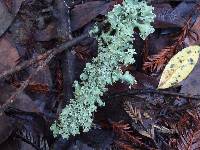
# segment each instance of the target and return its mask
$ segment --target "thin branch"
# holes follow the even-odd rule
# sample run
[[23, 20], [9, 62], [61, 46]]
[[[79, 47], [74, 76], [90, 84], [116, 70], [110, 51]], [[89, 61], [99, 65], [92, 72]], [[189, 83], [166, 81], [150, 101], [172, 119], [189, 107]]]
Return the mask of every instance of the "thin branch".
[[150, 94], [148, 93], [154, 94], [167, 95], [169, 96], [180, 97], [188, 99], [191, 99], [200, 100], [200, 96], [194, 96], [181, 93], [172, 92], [168, 91], [164, 91], [153, 89], [135, 89], [131, 91], [129, 90], [122, 93], [114, 93], [109, 96], [108, 95], [108, 99], [110, 99], [116, 97], [121, 97], [125, 96], [129, 97], [133, 97], [138, 94]]
[[84, 34], [78, 37], [73, 39], [70, 41], [63, 44], [57, 48], [54, 48], [50, 50], [43, 54], [42, 54], [35, 58], [25, 61], [21, 64], [16, 66], [15, 67], [10, 69], [10, 70], [5, 71], [0, 74], [0, 80], [4, 78], [8, 77], [8, 76], [13, 74], [30, 66], [30, 65], [38, 63], [39, 61], [43, 60], [48, 57], [51, 53], [54, 55], [55, 55], [65, 50], [66, 50], [71, 47], [76, 45], [83, 40], [88, 37], [89, 37], [89, 34], [87, 33]]
[[13, 103], [17, 96], [24, 91], [24, 90], [28, 85], [33, 77], [49, 63], [49, 62], [55, 55], [52, 54], [54, 53], [50, 54], [47, 58], [48, 59], [46, 59], [38, 66], [36, 70], [32, 72], [32, 74], [28, 77], [29, 78], [25, 80], [20, 87], [21, 88], [18, 88], [16, 92], [13, 94], [12, 95], [1, 107], [1, 110], [5, 110], [11, 103]]
[[49, 54], [46, 59], [41, 62], [40, 63], [40, 64], [35, 71], [33, 71], [31, 75], [30, 75], [26, 81], [24, 81], [20, 87], [0, 108], [0, 112], [4, 111], [8, 106], [14, 102], [16, 98], [28, 85], [33, 77], [49, 63], [55, 55], [63, 51], [68, 48], [73, 46], [77, 44], [90, 35], [88, 34], [84, 34], [80, 36], [71, 41], [64, 44], [59, 47], [58, 49], [54, 48], [54, 49], [48, 51]]
[[51, 52], [53, 51], [49, 51], [45, 53], [36, 57], [35, 57], [32, 59], [24, 61], [23, 63], [12, 68], [1, 73], [0, 76], [0, 80], [4, 78], [8, 77], [8, 76], [13, 74], [30, 66], [31, 65], [32, 65], [39, 62], [44, 59], [48, 56], [50, 52]]

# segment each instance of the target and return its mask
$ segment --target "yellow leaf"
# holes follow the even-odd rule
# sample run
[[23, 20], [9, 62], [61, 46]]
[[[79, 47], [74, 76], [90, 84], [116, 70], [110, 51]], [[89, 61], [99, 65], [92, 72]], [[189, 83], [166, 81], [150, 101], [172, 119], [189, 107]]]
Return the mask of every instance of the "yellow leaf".
[[166, 66], [161, 76], [161, 78], [157, 89], [165, 89], [175, 85], [185, 79], [190, 74], [197, 62], [199, 57], [200, 50], [200, 46], [190, 46], [186, 48], [185, 48], [174, 56], [173, 56], [169, 62]]

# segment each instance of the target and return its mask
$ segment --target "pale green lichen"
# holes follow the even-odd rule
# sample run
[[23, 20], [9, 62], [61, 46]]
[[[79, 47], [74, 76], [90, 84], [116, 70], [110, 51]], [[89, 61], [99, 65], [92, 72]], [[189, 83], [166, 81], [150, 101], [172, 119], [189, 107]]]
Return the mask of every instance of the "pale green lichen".
[[[56, 136], [61, 134], [63, 138], [67, 138], [71, 135], [79, 134], [81, 129], [85, 132], [89, 131], [93, 120], [93, 114], [96, 110], [98, 106], [103, 106], [105, 105], [101, 98], [107, 90], [106, 85], [111, 85], [117, 81], [121, 80], [122, 82], [126, 82], [130, 85], [136, 82], [134, 78], [127, 70], [124, 74], [120, 68], [120, 65], [126, 65], [133, 64], [135, 60], [134, 60], [133, 56], [135, 53], [132, 42], [134, 38], [133, 33], [135, 28], [139, 28], [141, 38], [145, 39], [148, 35], [154, 31], [153, 27], [150, 24], [153, 20], [155, 16], [152, 12], [153, 8], [147, 5], [144, 1], [140, 2], [137, 0], [125, 0], [122, 4], [115, 5], [112, 11], [108, 13], [107, 18], [105, 22], [110, 24], [110, 28], [108, 32], [103, 32], [98, 36], [96, 38], [98, 42], [98, 56], [92, 59], [91, 63], [87, 63], [85, 68], [80, 76], [81, 82], [74, 81], [74, 86], [75, 90], [74, 94], [75, 98], [70, 101], [70, 104], [65, 107], [59, 117], [59, 121], [54, 123], [51, 127], [55, 137]], [[98, 28], [94, 27], [96, 28], [90, 32], [91, 35], [98, 32]]]

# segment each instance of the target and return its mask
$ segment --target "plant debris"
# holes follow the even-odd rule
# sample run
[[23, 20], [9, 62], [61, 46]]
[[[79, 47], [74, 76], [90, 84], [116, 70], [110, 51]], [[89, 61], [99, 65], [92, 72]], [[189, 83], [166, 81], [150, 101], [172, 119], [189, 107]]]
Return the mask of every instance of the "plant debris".
[[82, 133], [76, 136], [72, 136], [67, 140], [60, 137], [54, 138], [50, 129], [53, 122], [58, 119], [59, 114], [73, 96], [73, 89], [72, 84], [74, 80], [79, 80], [79, 77], [84, 68], [86, 63], [91, 61], [93, 57], [97, 57], [98, 42], [89, 36], [89, 31], [96, 22], [104, 31], [108, 31], [110, 27], [109, 24], [103, 24], [106, 14], [111, 11], [115, 4], [121, 4], [124, 0], [20, 0], [0, 0], [0, 7], [0, 107], [0, 150], [47, 150], [51, 149], [58, 150], [72, 150], [76, 149], [85, 150], [105, 149], [120, 150], [163, 150], [167, 149], [190, 150], [195, 150], [200, 149], [200, 107], [199, 103], [200, 97], [200, 83], [199, 76], [200, 60], [198, 60], [194, 69], [185, 80], [175, 86], [162, 90], [157, 89], [162, 72], [172, 57], [173, 57], [183, 49], [187, 47], [200, 44], [200, 4], [198, 0], [179, 0], [175, 1], [167, 0], [147, 0], [149, 4], [153, 5], [156, 16], [153, 26], [155, 28], [155, 32], [147, 37], [145, 41], [140, 38], [137, 29], [135, 33], [134, 45], [137, 52], [135, 65], [121, 66], [123, 72], [129, 71], [137, 80], [137, 84], [132, 85], [131, 89], [126, 84], [118, 82], [108, 87], [108, 91], [101, 97], [105, 101], [106, 107], [98, 109], [94, 116], [94, 121], [91, 130], [87, 133]]

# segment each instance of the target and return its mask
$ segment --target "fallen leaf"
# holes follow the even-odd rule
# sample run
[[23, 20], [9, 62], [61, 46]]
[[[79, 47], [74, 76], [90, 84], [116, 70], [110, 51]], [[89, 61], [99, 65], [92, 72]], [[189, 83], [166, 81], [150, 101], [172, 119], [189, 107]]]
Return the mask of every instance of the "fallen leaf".
[[189, 33], [191, 34], [189, 35], [185, 38], [184, 44], [187, 45], [199, 45], [200, 43], [200, 37], [199, 39], [200, 35], [200, 27], [199, 29], [200, 25], [200, 17], [199, 15], [196, 19], [196, 21], [192, 27], [191, 27], [190, 31], [193, 31]]
[[186, 80], [183, 80], [185, 81], [181, 83], [181, 89], [180, 93], [189, 94], [194, 96], [195, 95], [200, 95], [200, 80], [199, 76], [200, 72], [200, 60], [198, 60], [198, 62], [195, 67], [191, 74], [188, 76]]
[[0, 37], [0, 55], [1, 53], [0, 58], [0, 73], [2, 73], [2, 72], [11, 68], [15, 66], [16, 62], [19, 58], [19, 56], [15, 47], [13, 46], [12, 45], [6, 37], [2, 37], [1, 39]]
[[13, 2], [12, 13], [7, 6], [8, 5], [5, 5], [4, 1], [0, 1], [0, 36], [6, 31], [11, 24], [15, 18], [15, 17], [19, 10], [21, 5], [24, 0], [13, 0], [16, 2]]
[[178, 27], [183, 27], [185, 25], [186, 21], [190, 15], [194, 12], [193, 10], [195, 9], [195, 5], [196, 4], [192, 3], [189, 4], [185, 2], [181, 2], [174, 10], [170, 5], [165, 3], [163, 4], [158, 4], [153, 7], [155, 8], [154, 12], [156, 15], [156, 17], [154, 23], [154, 27], [157, 28], [161, 28]]
[[[20, 109], [25, 111], [29, 111], [36, 112], [38, 111], [36, 106], [34, 102], [31, 100], [29, 96], [23, 93], [21, 93], [16, 99], [16, 100], [12, 105], [12, 106]], [[12, 132], [14, 127], [12, 122], [3, 112], [0, 116], [0, 144], [6, 140], [11, 134]], [[4, 104], [6, 101], [12, 94], [15, 90], [13, 87], [3, 82], [0, 82], [0, 94], [1, 92], [0, 99], [0, 105]]]
[[185, 48], [174, 56], [172, 58], [166, 66], [161, 76], [161, 78], [157, 89], [165, 89], [175, 85], [185, 79], [190, 73], [193, 69], [198, 60], [200, 51], [200, 47], [198, 46], [191, 46], [186, 48]]
[[71, 16], [71, 21], [72, 31], [79, 29], [88, 23], [93, 19], [99, 15], [105, 15], [110, 9], [114, 4], [112, 1], [108, 3], [109, 2], [97, 1], [93, 1], [91, 2], [86, 2], [86, 3], [75, 6], [75, 7], [76, 8], [72, 9]]
[[[0, 143], [1, 150], [20, 150], [18, 149], [22, 150], [24, 149], [20, 149], [21, 145], [19, 144], [23, 143], [17, 139], [12, 137], [11, 135], [6, 141], [1, 144]], [[31, 148], [30, 150], [32, 150]]]
[[46, 28], [42, 30], [38, 30], [34, 33], [34, 37], [36, 41], [43, 41], [41, 42], [49, 41], [57, 37], [56, 31], [55, 29], [56, 27], [55, 22], [54, 24], [53, 22], [49, 24]]
[[48, 147], [52, 144], [53, 140], [52, 138], [52, 134], [50, 131], [50, 129], [46, 122], [46, 121], [42, 115], [43, 114], [33, 112], [23, 111], [23, 110], [12, 107], [8, 107], [5, 112], [7, 116], [8, 116], [15, 120], [15, 124], [16, 130], [15, 134], [20, 137], [24, 137], [21, 139], [27, 139], [25, 140], [30, 142], [28, 143], [32, 143], [37, 147], [43, 149], [49, 149]]
[[[5, 35], [0, 38], [0, 73], [11, 68], [15, 66], [17, 58], [18, 60], [19, 58], [19, 56], [16, 49]], [[10, 136], [12, 132], [14, 127], [10, 119], [3, 113], [0, 116], [0, 144], [7, 140], [9, 136]], [[16, 107], [25, 111], [37, 111], [37, 108], [34, 103], [30, 98], [30, 97], [23, 93], [21, 93], [16, 99], [16, 101], [11, 105], [14, 107]], [[13, 87], [9, 85], [4, 82], [0, 82], [0, 94], [1, 92], [0, 99], [0, 105], [3, 105], [6, 101], [13, 93], [16, 89]]]

